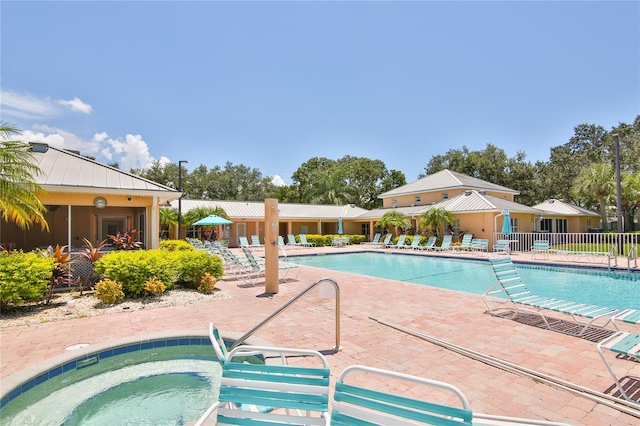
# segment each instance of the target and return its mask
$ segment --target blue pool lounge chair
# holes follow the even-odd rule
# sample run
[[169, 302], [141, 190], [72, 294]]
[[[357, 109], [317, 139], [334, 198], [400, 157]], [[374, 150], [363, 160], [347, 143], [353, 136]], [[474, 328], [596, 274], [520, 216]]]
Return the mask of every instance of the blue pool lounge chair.
[[539, 240], [534, 242], [531, 248], [531, 253], [532, 259], [536, 259], [539, 256], [544, 259], [549, 259], [549, 253], [550, 251], [549, 242], [545, 240]]
[[[226, 359], [222, 361], [222, 378], [218, 400], [201, 416], [195, 426], [204, 425], [207, 420], [215, 414], [217, 425], [229, 424], [242, 425], [275, 424], [308, 425], [329, 425], [328, 407], [330, 375], [329, 365], [325, 357], [317, 351], [298, 349], [251, 346], [241, 345], [229, 352]], [[313, 361], [314, 367], [301, 367], [290, 365], [256, 364], [234, 361], [235, 357], [257, 354], [302, 357]], [[270, 410], [249, 410], [250, 406], [270, 407]]]
[[301, 246], [301, 243], [297, 242], [296, 241], [295, 237], [293, 234], [289, 234], [287, 235], [288, 243], [287, 241], [287, 246]]
[[406, 234], [403, 234], [399, 236], [398, 239], [395, 244], [389, 244], [385, 247], [390, 248], [401, 248], [405, 247]]
[[425, 250], [434, 250], [437, 239], [435, 236], [430, 236], [424, 246], [418, 246], [418, 249]]
[[251, 247], [264, 247], [264, 245], [260, 243], [260, 239], [258, 235], [252, 235], [251, 238]]
[[[600, 326], [605, 327], [619, 310], [609, 308], [551, 298], [532, 294], [518, 274], [510, 256], [499, 256], [489, 259], [492, 266], [498, 282], [483, 294], [483, 299], [491, 314], [500, 309], [493, 310], [489, 302], [497, 302], [489, 299], [492, 295], [501, 294], [506, 295], [514, 311], [512, 319], [516, 317], [520, 312], [528, 312], [537, 314], [542, 318], [547, 328], [552, 329], [546, 317], [542, 312], [557, 312], [569, 315], [582, 327], [577, 333], [580, 337], [596, 320], [606, 319], [605, 323]], [[522, 308], [523, 305], [532, 309]]]
[[[250, 249], [242, 247], [242, 250], [246, 258], [247, 264], [249, 269], [246, 274], [245, 282], [249, 283], [255, 286], [257, 280], [265, 275], [265, 265], [254, 256]], [[300, 272], [300, 265], [279, 262], [278, 269], [282, 280], [286, 282], [288, 273], [292, 269], [297, 269], [297, 274], [293, 279], [295, 280]]]
[[603, 353], [603, 348], [616, 354], [630, 356], [640, 360], [640, 335], [621, 331], [619, 331], [598, 343], [597, 348], [600, 355], [610, 373], [613, 378], [616, 385], [624, 398], [629, 401], [632, 401], [620, 382]]
[[453, 251], [470, 251], [472, 250], [472, 246], [473, 234], [464, 234], [460, 243], [460, 245], [456, 246], [452, 246], [453, 248], [452, 252]]
[[[375, 425], [443, 425], [454, 426], [480, 424], [505, 425], [563, 425], [563, 423], [557, 423], [476, 413], [472, 410], [466, 397], [459, 389], [450, 384], [407, 374], [358, 365], [353, 365], [345, 369], [336, 382], [330, 416], [332, 426]], [[391, 383], [402, 383], [406, 393], [380, 391], [380, 384]], [[444, 399], [457, 401], [449, 406], [438, 401]]]
[[626, 309], [617, 314], [613, 316], [612, 321], [615, 327], [619, 330], [618, 322], [623, 323], [630, 325], [640, 326], [640, 310], [632, 309]]
[[493, 247], [493, 252], [497, 254], [499, 253], [504, 254], [509, 254], [511, 253], [510, 248], [510, 240], [503, 239], [499, 239]]
[[240, 247], [250, 247], [250, 244], [246, 236], [239, 236], [238, 238]]
[[452, 250], [451, 241], [452, 243], [452, 236], [450, 235], [445, 235], [443, 238], [441, 245], [439, 246], [434, 247], [434, 250], [439, 251], [448, 251]]
[[420, 247], [421, 236], [419, 235], [414, 235], [412, 239], [412, 241], [410, 245], [407, 245], [400, 248], [415, 249], [419, 249]]
[[306, 237], [306, 234], [300, 234], [299, 236], [300, 240], [300, 244], [304, 247], [315, 247], [316, 245], [317, 244], [313, 242], [309, 242]]
[[380, 245], [384, 248], [385, 248], [390, 245], [391, 245], [392, 234], [388, 233], [390, 234], [386, 234], [381, 244]]
[[360, 244], [368, 245], [366, 244], [373, 245], [379, 245], [380, 243], [381, 234], [380, 233], [376, 233], [374, 236], [372, 241], [370, 242], [365, 242]]

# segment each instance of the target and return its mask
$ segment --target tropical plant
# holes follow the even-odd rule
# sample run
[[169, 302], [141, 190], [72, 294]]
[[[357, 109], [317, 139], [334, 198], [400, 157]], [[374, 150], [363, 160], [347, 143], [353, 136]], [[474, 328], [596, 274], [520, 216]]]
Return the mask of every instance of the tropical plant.
[[117, 250], [136, 250], [142, 248], [142, 242], [135, 240], [136, 229], [132, 229], [132, 230], [122, 233], [121, 234], [119, 230], [115, 235], [108, 235], [108, 238], [111, 239]]
[[376, 227], [385, 228], [393, 228], [395, 232], [395, 235], [398, 235], [399, 228], [406, 229], [411, 227], [411, 223], [410, 219], [406, 218], [402, 213], [396, 210], [392, 210], [392, 211], [385, 213], [381, 219], [375, 224]]
[[91, 265], [91, 270], [86, 283], [82, 283], [81, 289], [84, 288], [92, 288], [95, 284], [95, 277], [94, 264], [105, 254], [99, 251], [103, 248], [107, 241], [106, 239], [101, 241], [98, 245], [94, 247], [92, 243], [86, 238], [82, 238], [85, 245], [85, 248], [79, 253], [80, 257], [88, 261]]
[[162, 281], [155, 277], [153, 277], [145, 282], [144, 289], [147, 292], [157, 297], [161, 296], [165, 291], [166, 287]]
[[49, 226], [43, 215], [48, 210], [35, 195], [45, 191], [34, 181], [34, 176], [42, 173], [38, 166], [31, 161], [32, 157], [29, 144], [19, 141], [10, 140], [13, 134], [21, 133], [17, 128], [4, 122], [0, 122], [0, 136], [2, 141], [0, 148], [0, 218], [12, 222], [21, 229], [29, 229], [33, 223], [39, 223], [43, 230], [48, 230]]
[[214, 292], [217, 279], [209, 273], [207, 272], [201, 278], [199, 286], [197, 287], [197, 291], [201, 293], [208, 294]]
[[78, 285], [76, 284], [80, 281], [70, 281], [71, 279], [69, 275], [70, 268], [74, 261], [69, 251], [65, 252], [66, 246], [56, 245], [55, 250], [51, 245], [47, 249], [41, 251], [43, 257], [50, 258], [54, 260], [54, 265], [49, 288], [45, 296], [45, 303], [49, 305], [55, 287], [64, 284]]
[[[420, 227], [429, 228], [431, 229], [433, 234], [440, 238], [444, 233], [444, 224], [452, 225], [451, 226], [455, 224], [455, 220], [452, 213], [444, 209], [436, 208], [431, 208], [421, 216], [419, 221]], [[442, 235], [440, 232], [442, 229]]]
[[123, 290], [122, 285], [112, 280], [108, 279], [103, 279], [97, 283], [95, 297], [102, 301], [103, 303], [108, 304], [114, 304], [124, 299], [125, 296]]

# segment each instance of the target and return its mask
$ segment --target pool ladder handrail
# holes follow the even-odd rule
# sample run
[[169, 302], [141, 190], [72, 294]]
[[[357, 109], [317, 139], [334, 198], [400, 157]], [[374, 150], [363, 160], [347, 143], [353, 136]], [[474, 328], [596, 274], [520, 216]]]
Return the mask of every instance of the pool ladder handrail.
[[631, 270], [631, 260], [634, 260], [635, 266], [634, 264], [634, 268], [637, 268], [638, 266], [637, 260], [638, 258], [637, 252], [637, 248], [636, 244], [633, 244], [627, 256], [628, 271], [630, 272]]
[[242, 343], [257, 331], [294, 303], [304, 295], [317, 286], [325, 282], [329, 282], [334, 286], [336, 302], [336, 316], [335, 320], [336, 330], [336, 342], [333, 350], [337, 351], [341, 350], [340, 343], [340, 290], [336, 281], [331, 278], [321, 278], [315, 282], [277, 310], [262, 321], [234, 342], [228, 351], [230, 351]]

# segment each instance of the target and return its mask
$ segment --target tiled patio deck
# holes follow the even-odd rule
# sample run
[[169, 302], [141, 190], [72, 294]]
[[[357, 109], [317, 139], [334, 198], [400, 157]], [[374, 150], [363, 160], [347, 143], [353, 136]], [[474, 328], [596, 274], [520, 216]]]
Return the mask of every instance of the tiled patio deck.
[[[65, 348], [78, 343], [88, 343], [94, 348], [106, 344], [143, 340], [164, 333], [177, 333], [206, 335], [208, 323], [213, 320], [224, 334], [243, 334], [320, 278], [329, 277], [336, 279], [341, 289], [341, 351], [327, 355], [334, 380], [345, 367], [352, 364], [361, 364], [414, 374], [450, 383], [460, 388], [466, 395], [475, 411], [488, 413], [589, 425], [638, 425], [640, 419], [572, 393], [485, 364], [376, 322], [372, 317], [598, 391], [611, 393], [612, 380], [591, 341], [486, 314], [486, 307], [478, 295], [324, 270], [305, 266], [296, 281], [281, 283], [278, 295], [263, 297], [264, 286], [248, 287], [237, 285], [241, 282], [226, 279], [217, 284], [232, 298], [184, 306], [122, 313], [26, 326], [2, 328], [0, 346], [2, 387], [7, 386], [7, 377], [17, 372], [34, 371], [65, 353]], [[280, 346], [330, 351], [335, 343], [335, 300], [319, 298], [317, 290], [301, 299], [256, 333], [256, 337]], [[630, 376], [640, 381], [640, 363], [628, 360], [614, 360], [614, 367], [619, 376]], [[295, 253], [345, 252], [351, 248], [296, 249]], [[513, 255], [514, 259], [530, 260], [530, 255]]]

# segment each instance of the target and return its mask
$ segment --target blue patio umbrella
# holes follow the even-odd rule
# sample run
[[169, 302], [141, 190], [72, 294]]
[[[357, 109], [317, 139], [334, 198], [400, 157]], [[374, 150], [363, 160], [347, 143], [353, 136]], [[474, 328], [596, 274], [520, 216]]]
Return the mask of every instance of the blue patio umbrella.
[[195, 226], [211, 226], [228, 224], [232, 224], [233, 222], [231, 221], [216, 215], [210, 215], [193, 223], [192, 225]]
[[512, 230], [509, 210], [504, 210], [503, 215], [503, 223], [501, 232], [505, 235], [510, 235], [512, 234]]
[[337, 233], [340, 235], [344, 234], [343, 233], [343, 226], [342, 221], [343, 223], [342, 217], [339, 217], [338, 222], [338, 228]]

